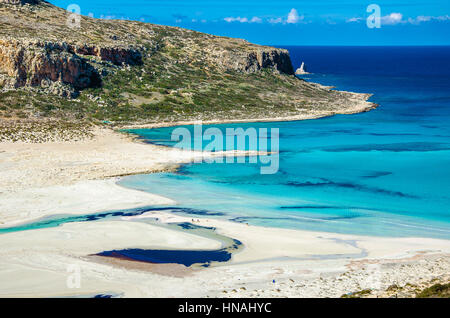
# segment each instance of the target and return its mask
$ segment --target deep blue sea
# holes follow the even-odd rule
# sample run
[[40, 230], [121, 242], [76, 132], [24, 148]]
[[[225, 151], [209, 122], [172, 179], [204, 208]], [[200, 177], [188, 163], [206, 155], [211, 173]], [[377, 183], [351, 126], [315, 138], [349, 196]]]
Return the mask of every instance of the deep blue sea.
[[[280, 168], [278, 174], [261, 176], [259, 166], [254, 164], [192, 164], [184, 166], [178, 173], [165, 173], [131, 176], [120, 181], [125, 186], [160, 194], [175, 200], [181, 207], [201, 209], [218, 213], [218, 217], [259, 225], [331, 232], [383, 236], [401, 236], [450, 238], [450, 47], [285, 47], [289, 50], [296, 69], [304, 61], [311, 75], [304, 76], [306, 80], [336, 87], [335, 89], [374, 94], [371, 101], [381, 105], [374, 111], [352, 115], [339, 115], [322, 119], [292, 122], [214, 125], [222, 129], [229, 127], [258, 127], [279, 128], [280, 142]], [[170, 138], [173, 128], [131, 131], [152, 142], [171, 146]]]

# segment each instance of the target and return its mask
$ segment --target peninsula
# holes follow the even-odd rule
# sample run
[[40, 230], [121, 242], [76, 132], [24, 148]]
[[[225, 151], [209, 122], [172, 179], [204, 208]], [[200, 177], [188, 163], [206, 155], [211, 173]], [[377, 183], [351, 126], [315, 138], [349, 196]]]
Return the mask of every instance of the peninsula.
[[[235, 122], [297, 120], [368, 111], [376, 107], [369, 99], [370, 95], [335, 90], [296, 78], [288, 50], [251, 44], [244, 40], [215, 36], [184, 29], [132, 21], [104, 20], [75, 15], [41, 0], [0, 0], [0, 297], [199, 297], [377, 297], [414, 297], [418, 291], [438, 283], [448, 284], [449, 241], [439, 239], [374, 237], [263, 227], [205, 217], [193, 218], [170, 212], [180, 209], [174, 201], [162, 196], [123, 187], [117, 184], [122, 176], [172, 170], [201, 156], [212, 156], [212, 153], [187, 152], [144, 143], [116, 130], [131, 126], [151, 127], [173, 125], [201, 120], [205, 122]], [[182, 250], [218, 252], [228, 261], [219, 264], [191, 267], [172, 263], [156, 264], [109, 256], [124, 251], [141, 251], [145, 249], [178, 251]], [[82, 273], [79, 285], [69, 279], [79, 269]]]
[[90, 137], [92, 127], [108, 123], [114, 126], [156, 124], [196, 121], [244, 121], [304, 119], [366, 111], [377, 106], [366, 101], [371, 95], [337, 91], [296, 78], [288, 50], [251, 44], [244, 40], [215, 36], [179, 28], [132, 21], [105, 20], [76, 15], [41, 0], [22, 0], [15, 4], [8, 0], [0, 0], [0, 140], [28, 140], [33, 142]]

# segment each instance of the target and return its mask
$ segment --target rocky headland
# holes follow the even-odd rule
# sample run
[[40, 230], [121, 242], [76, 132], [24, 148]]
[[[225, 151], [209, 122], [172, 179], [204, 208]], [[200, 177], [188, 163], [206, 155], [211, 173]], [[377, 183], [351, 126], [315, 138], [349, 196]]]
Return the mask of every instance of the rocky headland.
[[[340, 92], [296, 78], [288, 50], [251, 44], [244, 40], [215, 36], [179, 28], [132, 21], [98, 19], [77, 15], [40, 0], [0, 0], [0, 140], [18, 140], [17, 136], [26, 136], [30, 127], [42, 126], [47, 135], [42, 141], [54, 138], [53, 127], [61, 125], [65, 131], [70, 127], [99, 125], [152, 124], [199, 120], [212, 121], [315, 118], [340, 113], [352, 113], [372, 109], [375, 105], [366, 101], [371, 95]], [[20, 140], [38, 141], [42, 138], [20, 137]]]

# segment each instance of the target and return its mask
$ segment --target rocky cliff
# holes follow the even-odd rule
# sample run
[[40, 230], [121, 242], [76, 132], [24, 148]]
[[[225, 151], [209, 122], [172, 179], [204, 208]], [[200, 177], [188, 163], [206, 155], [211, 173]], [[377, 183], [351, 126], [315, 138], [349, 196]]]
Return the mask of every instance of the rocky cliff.
[[[254, 50], [248, 51], [223, 51], [219, 54], [212, 52], [213, 56], [217, 57], [216, 62], [225, 69], [251, 73], [257, 72], [264, 69], [280, 74], [294, 75], [294, 70], [290, 58], [289, 52], [283, 49], [267, 48], [255, 48]], [[215, 51], [220, 53], [220, 48]]]
[[[87, 43], [77, 44], [72, 44], [65, 42], [55, 42], [36, 40], [9, 38], [0, 38], [0, 86], [8, 88], [16, 88], [26, 86], [40, 86], [44, 88], [49, 87], [52, 83], [57, 82], [71, 86], [75, 90], [101, 86], [102, 76], [108, 74], [108, 67], [132, 65], [138, 65], [142, 64], [143, 55], [147, 53], [147, 49], [143, 46], [108, 46]], [[218, 66], [224, 71], [231, 70], [248, 73], [254, 73], [264, 69], [280, 74], [294, 74], [288, 51], [280, 49], [257, 48], [249, 52], [229, 51], [218, 49], [210, 53], [209, 62]], [[93, 60], [88, 58], [93, 56]]]
[[[43, 88], [48, 88], [49, 92], [60, 94], [67, 97], [73, 96], [74, 91], [80, 90], [91, 87], [100, 87], [102, 82], [102, 76], [107, 74], [106, 67], [142, 64], [142, 54], [139, 48], [92, 45], [85, 44], [81, 45], [73, 45], [66, 42], [51, 42], [47, 41], [22, 39], [18, 40], [10, 37], [8, 38], [0, 38], [0, 86], [7, 88], [15, 88], [27, 86], [39, 86]], [[66, 89], [61, 89], [60, 85], [52, 85], [55, 83], [67, 85]], [[87, 58], [92, 56], [94, 60]], [[106, 62], [102, 66], [101, 61]]]

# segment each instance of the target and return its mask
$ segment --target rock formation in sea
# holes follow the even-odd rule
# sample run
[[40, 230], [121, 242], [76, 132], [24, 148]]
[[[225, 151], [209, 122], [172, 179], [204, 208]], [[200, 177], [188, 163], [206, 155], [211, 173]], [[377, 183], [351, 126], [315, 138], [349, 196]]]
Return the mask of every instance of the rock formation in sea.
[[303, 63], [302, 61], [301, 67], [296, 70], [295, 74], [298, 75], [302, 75], [309, 74], [311, 73], [307, 72], [305, 65], [304, 61]]

